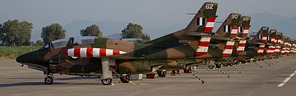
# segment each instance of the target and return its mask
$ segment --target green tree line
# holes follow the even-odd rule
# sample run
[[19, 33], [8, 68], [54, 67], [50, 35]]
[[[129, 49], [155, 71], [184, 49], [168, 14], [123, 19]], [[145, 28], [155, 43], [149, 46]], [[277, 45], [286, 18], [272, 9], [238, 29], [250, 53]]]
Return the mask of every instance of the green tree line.
[[[0, 45], [5, 46], [25, 46], [34, 44], [35, 45], [42, 45], [58, 39], [61, 39], [66, 37], [66, 31], [63, 27], [63, 26], [57, 23], [53, 23], [47, 26], [43, 27], [42, 28], [41, 37], [44, 41], [39, 40], [34, 43], [30, 42], [33, 25], [31, 22], [25, 21], [20, 21], [16, 19], [14, 20], [9, 20], [0, 25]], [[122, 38], [140, 38], [145, 40], [149, 40], [150, 36], [142, 32], [143, 28], [140, 24], [129, 23], [126, 28], [123, 29], [121, 34]], [[88, 26], [84, 29], [80, 29], [80, 35], [83, 36], [95, 36], [102, 37], [102, 32], [101, 32], [99, 27], [95, 24]]]

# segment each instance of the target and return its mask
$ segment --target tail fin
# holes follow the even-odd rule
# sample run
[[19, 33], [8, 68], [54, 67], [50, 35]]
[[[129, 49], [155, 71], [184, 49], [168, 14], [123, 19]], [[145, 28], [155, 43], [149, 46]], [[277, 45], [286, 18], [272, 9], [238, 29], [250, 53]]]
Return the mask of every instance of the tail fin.
[[262, 45], [259, 45], [259, 47], [257, 51], [257, 55], [262, 55], [264, 52], [265, 45], [264, 44], [260, 44]]
[[[217, 9], [218, 5], [218, 3], [210, 2], [205, 2], [201, 8], [200, 8], [186, 28], [183, 29], [167, 35], [161, 37], [147, 42], [145, 43], [156, 43], [163, 42], [164, 39], [168, 40], [171, 39], [176, 39], [176, 37], [179, 39], [185, 39], [192, 38], [192, 36], [205, 36], [203, 35], [210, 36], [207, 33], [211, 32], [213, 28], [215, 19], [217, 17], [216, 14]], [[165, 43], [167, 43], [166, 41]], [[175, 38], [172, 38], [173, 37]]]
[[232, 41], [227, 41], [224, 49], [222, 53], [222, 57], [230, 57], [232, 54], [234, 47], [234, 45], [235, 41], [230, 40]]
[[269, 32], [269, 38], [270, 36], [269, 41], [268, 43], [272, 43], [270, 44], [274, 45], [276, 44], [276, 31], [278, 30], [274, 29], [271, 29]]
[[188, 53], [190, 56], [197, 52], [198, 50], [198, 46], [202, 44], [199, 40], [201, 39], [205, 41], [203, 44], [205, 44], [203, 50], [207, 50], [208, 48], [210, 38], [210, 34], [207, 33], [210, 33], [212, 31], [216, 17], [216, 13], [218, 5], [218, 3], [210, 2], [205, 2], [201, 8], [200, 8], [186, 28], [180, 30], [172, 33], [153, 40], [144, 43], [152, 43], [154, 44], [150, 46], [157, 48], [155, 46], [163, 48], [177, 48], [185, 52], [183, 53]]
[[265, 26], [262, 26], [260, 30], [259, 30], [255, 36], [252, 41], [252, 44], [256, 44], [260, 46], [257, 47], [259, 47], [257, 51], [257, 55], [261, 55], [264, 54], [265, 43], [266, 43], [268, 35], [265, 35], [268, 33], [269, 27]]
[[275, 51], [276, 53], [280, 53], [281, 51], [281, 46], [282, 42], [281, 44], [282, 40], [282, 33], [280, 32], [276, 32], [275, 41], [276, 47]]
[[269, 43], [269, 45], [266, 53], [269, 54], [275, 54], [273, 53], [277, 52], [276, 45], [275, 46], [276, 42], [275, 44], [276, 33], [276, 29], [270, 29], [269, 33], [268, 34], [268, 39], [267, 43]]
[[241, 52], [245, 51], [246, 41], [246, 39], [248, 36], [250, 25], [251, 17], [249, 16], [242, 16], [241, 21], [240, 19], [239, 29], [239, 33], [240, 31], [239, 37], [245, 38], [240, 40], [239, 40], [238, 44], [239, 42], [236, 52], [237, 54]]
[[[198, 56], [207, 54], [208, 50], [208, 48], [210, 41], [211, 38], [208, 33], [212, 32], [214, 26], [215, 20], [217, 16], [216, 15], [217, 7], [217, 3], [210, 2], [206, 2], [201, 8], [195, 16], [187, 27], [186, 26], [187, 35], [194, 36], [201, 36], [201, 37], [200, 41], [198, 45], [199, 47], [196, 49], [195, 56]], [[208, 21], [205, 23], [203, 22]], [[199, 26], [201, 27], [198, 27]]]
[[239, 21], [241, 17], [241, 14], [235, 13], [231, 13], [226, 19], [224, 22], [219, 28], [216, 33], [218, 35], [214, 36], [214, 39], [227, 38], [233, 38], [237, 36], [238, 35], [238, 31]]
[[200, 36], [205, 35], [201, 33], [208, 33], [212, 32], [214, 26], [215, 20], [217, 16], [216, 15], [218, 4], [218, 3], [211, 2], [207, 2], [203, 4], [203, 5], [189, 24], [186, 28], [186, 30], [188, 35], [196, 36]]
[[258, 43], [256, 44], [261, 43], [266, 43], [268, 35], [267, 32], [268, 34], [269, 27], [265, 26], [261, 27], [261, 28], [257, 33], [253, 39], [252, 42], [254, 44]]
[[238, 33], [239, 21], [241, 17], [241, 14], [236, 13], [233, 13], [229, 14], [229, 15], [224, 22], [217, 31], [216, 34], [218, 35], [213, 36], [214, 39], [221, 40], [227, 40], [226, 44], [225, 45], [224, 49], [222, 53], [222, 57], [227, 57], [231, 56], [233, 52], [234, 46], [235, 41], [230, 40], [235, 37], [237, 37]]
[[250, 26], [251, 27], [250, 23], [251, 21], [251, 17], [249, 16], [242, 16], [241, 21], [240, 19], [240, 23], [239, 32], [241, 32], [241, 37], [243, 38], [247, 38], [248, 36]]

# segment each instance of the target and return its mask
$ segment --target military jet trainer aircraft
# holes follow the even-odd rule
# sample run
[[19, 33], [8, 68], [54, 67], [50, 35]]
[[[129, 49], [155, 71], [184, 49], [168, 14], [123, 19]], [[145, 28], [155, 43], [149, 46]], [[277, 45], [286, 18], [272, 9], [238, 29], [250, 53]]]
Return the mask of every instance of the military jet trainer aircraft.
[[[234, 43], [237, 38], [239, 30], [238, 28], [240, 28], [239, 23], [241, 19], [241, 14], [235, 13], [231, 13], [226, 19], [224, 23], [220, 26], [216, 33], [213, 33], [212, 36], [208, 37], [211, 39], [207, 41], [203, 41], [203, 43], [200, 43], [200, 46], [205, 46], [203, 47], [199, 47], [197, 50], [195, 58], [202, 60], [204, 60], [203, 64], [208, 64], [208, 67], [211, 69], [215, 67], [215, 66], [219, 68], [220, 68], [220, 65], [217, 64], [217, 61], [221, 62], [225, 60], [223, 59], [231, 56], [233, 49]], [[198, 63], [193, 63], [187, 64], [187, 66], [191, 66], [197, 64], [201, 64], [197, 62]], [[185, 70], [185, 72], [190, 72], [186, 70]], [[191, 69], [189, 68], [188, 68], [186, 69]]]
[[232, 50], [233, 50], [231, 56], [223, 58], [221, 59], [227, 62], [222, 62], [222, 65], [225, 66], [225, 67], [230, 65], [231, 66], [235, 64], [238, 64], [237, 59], [238, 61], [238, 54], [245, 51], [246, 42], [249, 37], [248, 36], [249, 28], [252, 26], [250, 25], [251, 17], [249, 16], [242, 16], [242, 18], [241, 18], [239, 23], [238, 34], [234, 41], [234, 46]]
[[[45, 84], [53, 84], [53, 74], [56, 73], [72, 75], [77, 75], [100, 76], [101, 81], [104, 85], [108, 85], [112, 83], [112, 71], [110, 67], [114, 68], [115, 72], [120, 74], [130, 74], [145, 73], [150, 72], [157, 69], [161, 66], [165, 64], [177, 64], [178, 58], [185, 58], [194, 57], [197, 48], [200, 40], [201, 36], [209, 35], [205, 33], [212, 31], [214, 23], [216, 17], [216, 13], [218, 4], [211, 2], [206, 2], [197, 13], [187, 27], [183, 29], [164, 36], [148, 42], [142, 43], [137, 43], [126, 41], [109, 39], [105, 38], [89, 37], [76, 38], [64, 39], [57, 40], [45, 45], [44, 47], [38, 50], [24, 54], [20, 56], [16, 59], [17, 62], [28, 65], [30, 67], [41, 71], [46, 74], [45, 80]], [[125, 77], [120, 76], [125, 80], [129, 78], [128, 75]]]
[[[233, 39], [229, 37], [237, 34], [239, 20], [241, 15], [237, 13], [231, 13], [226, 19], [215, 33], [211, 32], [205, 33], [205, 35], [201, 36], [201, 40], [197, 49], [196, 50], [195, 55], [196, 56], [187, 58], [179, 59], [179, 64], [175, 65], [166, 65], [161, 67], [160, 70], [169, 69], [176, 69], [178, 70], [183, 68], [185, 73], [190, 73], [191, 71], [191, 67], [196, 65], [205, 64], [209, 62], [215, 62], [213, 61], [223, 57], [226, 53], [227, 54], [232, 52], [227, 49], [230, 45], [228, 44], [231, 39]], [[211, 66], [211, 64], [207, 65], [212, 68], [215, 66]], [[161, 77], [164, 76], [159, 74], [160, 78]]]

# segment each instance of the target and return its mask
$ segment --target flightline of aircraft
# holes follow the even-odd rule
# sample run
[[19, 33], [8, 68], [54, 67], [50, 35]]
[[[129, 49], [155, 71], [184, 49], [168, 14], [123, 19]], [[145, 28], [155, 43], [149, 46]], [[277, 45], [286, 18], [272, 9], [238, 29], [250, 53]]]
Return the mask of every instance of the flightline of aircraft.
[[264, 26], [258, 31], [256, 35], [248, 36], [251, 18], [250, 16], [242, 16], [238, 13], [230, 13], [229, 15], [215, 33], [213, 32], [218, 4], [214, 2], [206, 2], [198, 11], [187, 27], [172, 33], [150, 41], [144, 42], [132, 42], [128, 41], [94, 37], [90, 36], [78, 37], [73, 37], [66, 39], [60, 39], [47, 44], [38, 50], [24, 54], [16, 58], [16, 61], [22, 64], [28, 65], [29, 68], [35, 69], [44, 72], [45, 76], [44, 80], [45, 84], [53, 84], [53, 74], [55, 73], [71, 75], [86, 76], [98, 76], [101, 80], [102, 84], [107, 85], [112, 84], [112, 79], [114, 74], [119, 76], [122, 83], [129, 83], [131, 74], [146, 74], [146, 78], [154, 78], [156, 73], [161, 77], [165, 77], [168, 70], [172, 70], [171, 75], [176, 75], [180, 69], [184, 70], [184, 73], [192, 73], [191, 69], [193, 66], [206, 65], [211, 69], [216, 68], [231, 66], [240, 63], [262, 60], [273, 59], [288, 55], [296, 52], [296, 42], [288, 37], [284, 36], [282, 32], [279, 32], [275, 29], [270, 29], [266, 26]]

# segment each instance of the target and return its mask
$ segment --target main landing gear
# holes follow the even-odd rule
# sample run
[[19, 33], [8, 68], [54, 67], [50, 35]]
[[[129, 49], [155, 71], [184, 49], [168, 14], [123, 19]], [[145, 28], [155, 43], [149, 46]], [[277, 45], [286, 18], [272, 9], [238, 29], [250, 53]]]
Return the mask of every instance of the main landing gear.
[[51, 85], [53, 82], [53, 73], [52, 72], [57, 70], [51, 70], [50, 68], [50, 64], [48, 64], [47, 69], [47, 71], [44, 71], [44, 73], [46, 76], [44, 79], [44, 83], [47, 85]]
[[120, 76], [120, 81], [123, 83], [129, 83], [130, 79], [130, 75], [125, 74]]
[[165, 77], [166, 75], [166, 71], [164, 70], [160, 71], [157, 71], [158, 76], [161, 77]]
[[53, 83], [53, 77], [49, 75], [47, 76], [46, 76], [44, 80], [45, 84], [49, 85]]
[[103, 85], [110, 85], [112, 83], [112, 79], [102, 79], [101, 82]]

